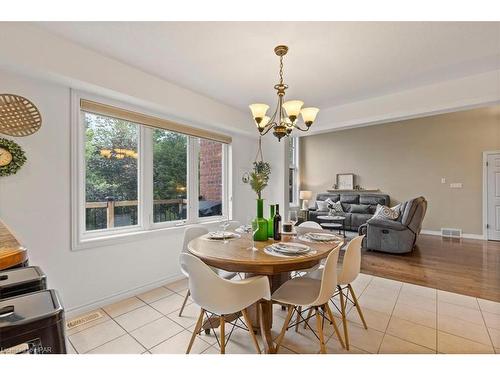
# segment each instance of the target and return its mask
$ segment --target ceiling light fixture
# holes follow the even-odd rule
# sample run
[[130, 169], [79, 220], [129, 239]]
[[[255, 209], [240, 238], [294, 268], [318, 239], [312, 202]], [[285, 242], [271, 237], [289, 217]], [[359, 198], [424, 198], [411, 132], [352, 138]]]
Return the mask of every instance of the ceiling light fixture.
[[[261, 136], [265, 135], [272, 129], [279, 142], [283, 136], [289, 136], [294, 129], [306, 132], [315, 120], [320, 109], [314, 107], [302, 108], [304, 102], [299, 100], [292, 100], [284, 102], [285, 90], [289, 87], [283, 81], [283, 57], [288, 53], [288, 47], [284, 45], [280, 45], [274, 48], [275, 53], [280, 59], [280, 66], [279, 70], [280, 82], [273, 87], [277, 90], [278, 100], [278, 104], [272, 116], [265, 116], [270, 107], [266, 104], [259, 103], [251, 104], [249, 107], [257, 127]], [[298, 123], [299, 113], [302, 117], [305, 127], [301, 127]]]

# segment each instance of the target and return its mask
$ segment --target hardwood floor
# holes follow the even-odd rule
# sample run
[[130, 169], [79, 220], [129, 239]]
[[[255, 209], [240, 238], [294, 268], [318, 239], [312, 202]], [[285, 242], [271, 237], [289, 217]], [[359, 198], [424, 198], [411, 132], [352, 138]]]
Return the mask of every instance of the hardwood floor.
[[364, 273], [434, 288], [500, 302], [500, 242], [465, 239], [458, 240], [444, 239], [438, 236], [420, 235], [415, 249], [411, 254], [395, 255], [370, 251], [363, 251], [361, 270]]

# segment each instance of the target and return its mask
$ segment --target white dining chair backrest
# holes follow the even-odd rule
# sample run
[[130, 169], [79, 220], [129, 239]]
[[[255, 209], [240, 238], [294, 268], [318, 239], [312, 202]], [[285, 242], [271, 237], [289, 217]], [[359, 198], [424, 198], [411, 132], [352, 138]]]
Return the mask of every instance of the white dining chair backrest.
[[360, 270], [361, 262], [361, 248], [362, 242], [364, 235], [353, 238], [346, 247], [342, 265], [342, 269], [338, 278], [338, 285], [345, 285], [349, 284], [355, 280], [359, 274]]
[[[186, 228], [184, 232], [184, 236], [183, 243], [181, 251], [181, 254], [188, 253], [188, 243], [192, 240], [208, 233], [208, 231], [205, 227], [198, 225], [194, 225], [196, 226], [191, 226]], [[189, 277], [187, 270], [183, 267], [182, 262], [180, 265], [182, 273], [187, 277]]]
[[343, 243], [340, 243], [335, 249], [331, 251], [327, 258], [323, 269], [321, 281], [321, 285], [320, 290], [318, 296], [311, 306], [318, 306], [323, 305], [329, 301], [333, 296], [336, 290], [337, 286], [337, 265], [339, 254], [340, 249]]
[[321, 225], [319, 223], [312, 221], [306, 221], [298, 225], [299, 228], [307, 228], [318, 229], [322, 229]]
[[182, 252], [184, 253], [188, 252], [188, 243], [192, 240], [203, 235], [207, 234], [209, 231], [204, 227], [200, 225], [195, 225], [193, 226], [187, 227], [184, 232], [184, 239], [183, 243]]
[[193, 301], [201, 307], [206, 310], [219, 315], [238, 312], [263, 298], [269, 300], [270, 298], [270, 290], [268, 278], [260, 276], [236, 281], [226, 280], [220, 277], [207, 265], [200, 259], [190, 254], [185, 253], [181, 255], [181, 265], [189, 272], [189, 288]]

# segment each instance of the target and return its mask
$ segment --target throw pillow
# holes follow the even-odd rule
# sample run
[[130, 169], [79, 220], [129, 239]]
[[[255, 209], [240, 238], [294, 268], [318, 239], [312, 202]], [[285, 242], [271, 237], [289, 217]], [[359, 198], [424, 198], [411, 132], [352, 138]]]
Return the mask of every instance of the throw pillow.
[[376, 218], [390, 220], [396, 220], [399, 216], [399, 209], [395, 210], [392, 208], [382, 205], [378, 204], [373, 218]]
[[328, 211], [328, 202], [324, 201], [316, 201], [316, 204], [318, 211]]
[[333, 211], [339, 213], [343, 213], [344, 211], [340, 202], [340, 201], [335, 202], [331, 201], [333, 200], [327, 199], [328, 204], [328, 208]]
[[369, 214], [369, 210], [370, 206], [369, 205], [361, 204], [351, 204], [350, 207], [350, 213]]

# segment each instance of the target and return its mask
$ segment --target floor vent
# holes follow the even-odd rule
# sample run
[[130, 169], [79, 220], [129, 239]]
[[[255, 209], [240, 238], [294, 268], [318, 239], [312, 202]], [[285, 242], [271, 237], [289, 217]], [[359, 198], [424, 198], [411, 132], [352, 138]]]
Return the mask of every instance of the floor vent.
[[462, 231], [461, 229], [451, 228], [441, 228], [441, 233], [442, 237], [451, 238], [461, 238], [462, 236]]
[[99, 319], [103, 317], [102, 313], [98, 311], [96, 311], [86, 315], [76, 318], [67, 322], [66, 325], [68, 329], [74, 328], [90, 322]]

